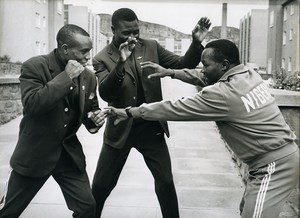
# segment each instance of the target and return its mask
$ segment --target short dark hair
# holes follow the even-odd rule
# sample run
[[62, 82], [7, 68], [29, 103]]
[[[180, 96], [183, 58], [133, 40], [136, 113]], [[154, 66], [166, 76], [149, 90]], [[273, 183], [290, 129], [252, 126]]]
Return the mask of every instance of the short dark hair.
[[112, 18], [112, 24], [113, 26], [117, 26], [117, 25], [120, 20], [125, 21], [132, 21], [137, 20], [138, 22], [138, 19], [135, 13], [135, 12], [128, 8], [121, 8], [117, 10], [113, 13]]
[[237, 47], [232, 41], [224, 39], [218, 39], [220, 40], [215, 40], [210, 42], [207, 44], [206, 44], [205, 48], [212, 48], [213, 50], [213, 57], [217, 62], [221, 62], [226, 59], [231, 63], [236, 65], [240, 64], [239, 55], [239, 51]]
[[59, 47], [64, 44], [66, 44], [72, 47], [73, 46], [76, 44], [74, 40], [74, 34], [80, 34], [84, 36], [90, 36], [84, 29], [76, 25], [72, 24], [66, 24], [59, 30], [56, 38], [57, 42], [57, 46]]

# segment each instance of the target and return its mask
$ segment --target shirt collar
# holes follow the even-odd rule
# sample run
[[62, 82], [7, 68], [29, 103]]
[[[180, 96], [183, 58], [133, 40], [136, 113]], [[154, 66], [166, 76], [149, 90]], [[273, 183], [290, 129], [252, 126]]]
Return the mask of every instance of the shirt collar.
[[66, 65], [67, 64], [62, 61], [64, 60], [62, 60], [60, 55], [59, 54], [57, 49], [54, 50], [54, 55], [57, 63], [59, 67], [61, 70], [62, 71], [65, 69]]

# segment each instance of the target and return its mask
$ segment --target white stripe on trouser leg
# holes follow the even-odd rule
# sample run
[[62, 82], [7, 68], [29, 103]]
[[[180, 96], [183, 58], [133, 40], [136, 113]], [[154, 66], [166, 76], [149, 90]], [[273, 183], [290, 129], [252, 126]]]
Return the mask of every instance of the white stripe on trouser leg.
[[11, 167], [8, 174], [8, 178], [6, 182], [4, 187], [4, 191], [3, 195], [0, 199], [0, 211], [4, 206], [6, 201], [6, 197], [8, 189], [8, 184], [12, 170], [12, 169]]
[[268, 164], [268, 170], [267, 168], [268, 173], [269, 174], [265, 175], [263, 179], [261, 184], [260, 189], [257, 196], [256, 203], [254, 211], [253, 218], [260, 218], [263, 210], [263, 206], [267, 190], [268, 190], [268, 186], [271, 179], [271, 175], [275, 172], [275, 162], [271, 162], [273, 163]]

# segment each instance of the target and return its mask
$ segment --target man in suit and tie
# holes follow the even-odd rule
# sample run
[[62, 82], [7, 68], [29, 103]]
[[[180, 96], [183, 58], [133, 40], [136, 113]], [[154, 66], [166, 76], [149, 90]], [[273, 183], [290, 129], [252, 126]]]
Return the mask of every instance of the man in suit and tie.
[[[138, 19], [135, 13], [131, 10], [127, 8], [121, 8], [114, 12], [112, 16], [112, 26], [113, 38], [112, 43], [108, 45], [93, 58], [93, 65], [99, 81], [99, 93], [102, 99], [106, 101], [111, 106], [118, 108], [136, 106], [146, 103], [161, 101], [162, 99], [161, 84], [159, 79], [155, 80], [151, 80], [147, 79], [148, 75], [152, 74], [151, 70], [146, 69], [142, 70], [140, 63], [147, 60], [155, 62], [167, 68], [194, 68], [199, 64], [203, 47], [201, 43], [207, 33], [210, 26], [210, 21], [206, 18], [201, 18], [192, 33], [193, 40], [190, 47], [184, 56], [181, 57], [165, 49], [154, 40], [148, 40], [139, 38], [139, 28]], [[155, 191], [157, 195], [161, 209], [164, 218], [174, 218], [179, 217], [178, 204], [177, 197], [174, 185], [170, 157], [167, 145], [165, 141], [164, 134], [169, 136], [169, 132], [167, 122], [147, 121], [140, 119], [135, 120], [131, 119], [125, 121], [116, 126], [114, 124], [115, 117], [108, 117], [104, 137], [103, 145], [98, 162], [92, 185], [92, 190], [96, 203], [96, 217], [100, 218], [105, 201], [117, 183], [120, 174], [132, 147], [136, 148], [142, 155], [155, 180]]]
[[97, 80], [94, 73], [85, 68], [90, 57], [89, 53], [92, 48], [92, 42], [87, 32], [76, 25], [69, 24], [62, 27], [57, 34], [57, 48], [49, 54], [33, 57], [22, 64], [20, 79], [21, 95], [23, 107], [23, 117], [21, 122], [18, 141], [10, 161], [12, 169], [6, 191], [0, 202], [0, 218], [16, 218], [20, 215], [50, 176], [52, 176], [59, 185], [62, 191], [69, 209], [73, 211], [73, 217], [80, 218], [95, 218], [95, 201], [91, 192], [89, 180], [87, 175], [85, 157], [82, 146], [77, 137], [76, 133], [83, 122], [89, 132], [96, 133], [104, 123], [105, 113], [99, 109], [96, 91]]

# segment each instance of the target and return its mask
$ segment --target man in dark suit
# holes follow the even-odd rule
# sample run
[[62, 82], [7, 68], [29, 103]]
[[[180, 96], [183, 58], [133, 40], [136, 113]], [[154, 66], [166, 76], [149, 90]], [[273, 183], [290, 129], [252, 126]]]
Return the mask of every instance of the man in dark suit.
[[58, 48], [47, 55], [43, 55], [31, 58], [22, 64], [20, 79], [21, 92], [23, 108], [23, 117], [20, 124], [19, 139], [10, 161], [12, 169], [7, 190], [0, 203], [0, 218], [9, 217], [14, 218], [18, 217], [50, 176], [54, 178], [59, 185], [65, 198], [68, 208], [74, 212], [72, 217], [83, 218], [94, 218], [95, 212], [95, 201], [91, 192], [89, 181], [86, 170], [85, 158], [81, 144], [77, 138], [76, 133], [83, 122], [89, 132], [96, 133], [104, 123], [105, 113], [99, 110], [96, 92], [96, 76], [85, 67], [90, 58], [89, 53], [92, 48], [92, 42], [87, 32], [76, 25], [65, 25], [59, 31], [57, 35]]
[[[210, 21], [206, 18], [201, 19], [193, 31], [193, 40], [189, 49], [183, 57], [176, 55], [171, 52], [166, 50], [154, 40], [147, 40], [139, 38], [139, 32], [138, 19], [136, 15], [132, 10], [125, 8], [121, 8], [112, 14], [112, 23], [113, 41], [93, 58], [93, 65], [99, 80], [99, 91], [101, 98], [107, 102], [111, 106], [119, 108], [134, 106], [138, 106], [145, 102], [148, 103], [162, 100], [161, 84], [159, 79], [155, 80], [150, 80], [146, 77], [151, 74], [151, 70], [142, 70], [140, 64], [143, 61], [150, 60], [167, 68], [195, 68], [200, 61], [201, 55], [203, 48], [201, 44], [210, 26]], [[135, 147], [142, 155], [155, 180], [155, 189], [160, 205], [163, 217], [175, 218], [179, 216], [178, 203], [172, 175], [170, 155], [164, 137], [164, 133], [169, 137], [169, 132], [167, 122], [147, 121], [140, 119], [135, 120], [130, 119], [120, 123], [116, 126], [114, 124], [115, 117], [109, 117], [106, 126], [103, 145], [98, 162], [92, 185], [92, 190], [96, 203], [96, 217], [100, 217], [105, 201], [117, 183], [120, 174], [132, 147]]]

